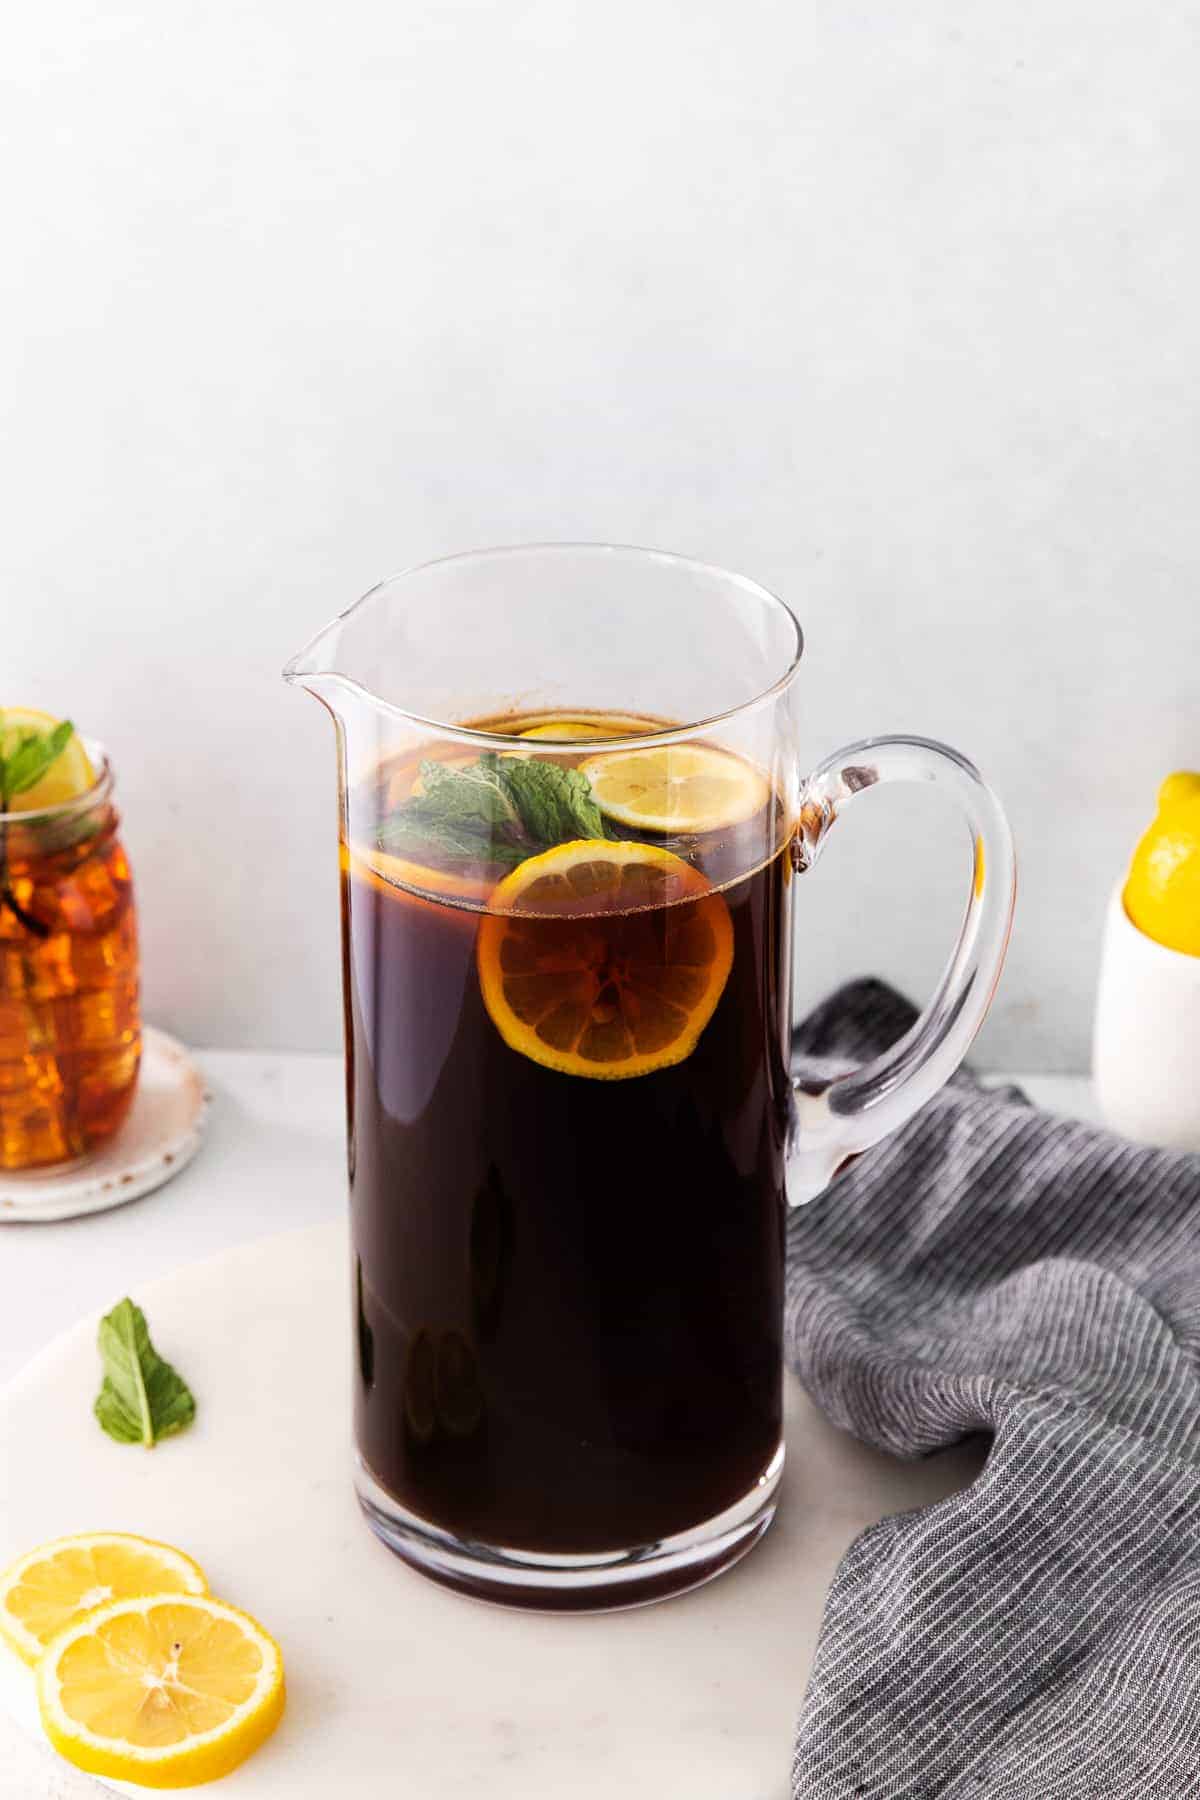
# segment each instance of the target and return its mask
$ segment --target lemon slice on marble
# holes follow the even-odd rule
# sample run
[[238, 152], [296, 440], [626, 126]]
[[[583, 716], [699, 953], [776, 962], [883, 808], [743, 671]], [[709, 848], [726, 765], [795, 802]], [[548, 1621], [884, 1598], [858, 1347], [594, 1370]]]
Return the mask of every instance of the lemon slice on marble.
[[166, 1545], [127, 1533], [90, 1533], [56, 1539], [33, 1550], [0, 1573], [0, 1633], [25, 1662], [35, 1665], [53, 1637], [86, 1613], [116, 1599], [167, 1594], [205, 1595], [209, 1589], [203, 1571], [191, 1557]]
[[77, 1620], [53, 1639], [37, 1668], [38, 1701], [43, 1725], [55, 1749], [75, 1766], [95, 1774], [157, 1788], [177, 1788], [212, 1780], [229, 1773], [260, 1747], [277, 1725], [286, 1705], [282, 1655], [276, 1642], [249, 1616], [207, 1595], [158, 1596], [119, 1600]]

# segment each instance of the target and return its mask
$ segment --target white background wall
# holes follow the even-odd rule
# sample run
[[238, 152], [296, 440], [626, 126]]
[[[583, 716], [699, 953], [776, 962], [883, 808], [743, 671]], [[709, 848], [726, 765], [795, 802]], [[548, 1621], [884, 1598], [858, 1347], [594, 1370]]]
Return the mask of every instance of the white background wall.
[[[0, 77], [0, 355], [5, 373], [0, 448], [0, 696], [71, 714], [113, 747], [141, 889], [149, 1013], [196, 1042], [316, 1047], [337, 1042], [333, 734], [313, 704], [279, 684], [278, 666], [310, 631], [385, 571], [453, 549], [526, 538], [589, 537], [657, 544], [739, 567], [788, 596], [808, 629], [808, 756], [868, 730], [917, 729], [961, 743], [1007, 796], [1023, 853], [1022, 905], [1008, 973], [980, 1052], [993, 1066], [1083, 1066], [1103, 900], [1170, 767], [1200, 763], [1200, 507], [1198, 497], [1200, 6], [1166, 0], [1053, 0], [1014, 9], [983, 0], [591, 0], [255, 0], [42, 0], [8, 12]], [[800, 998], [867, 968], [925, 990], [958, 912], [961, 847], [932, 799], [865, 801], [806, 888]]]

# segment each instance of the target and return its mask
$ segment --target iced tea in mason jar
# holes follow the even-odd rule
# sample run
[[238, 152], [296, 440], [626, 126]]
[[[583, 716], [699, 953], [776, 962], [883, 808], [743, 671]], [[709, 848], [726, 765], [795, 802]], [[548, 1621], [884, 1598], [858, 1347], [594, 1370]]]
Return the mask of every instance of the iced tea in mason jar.
[[137, 1079], [141, 1046], [136, 919], [130, 869], [119, 835], [112, 768], [101, 746], [78, 738], [71, 727], [38, 713], [10, 708], [0, 714], [0, 1170], [20, 1170], [65, 1163], [85, 1156], [112, 1138], [129, 1111]]

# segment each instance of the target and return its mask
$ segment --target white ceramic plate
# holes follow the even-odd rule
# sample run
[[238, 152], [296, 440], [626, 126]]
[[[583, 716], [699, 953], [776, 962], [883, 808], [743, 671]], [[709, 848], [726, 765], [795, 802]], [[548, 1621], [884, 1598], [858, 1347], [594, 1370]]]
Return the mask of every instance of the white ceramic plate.
[[76, 1164], [39, 1171], [0, 1172], [0, 1222], [58, 1221], [115, 1207], [143, 1196], [170, 1179], [191, 1161], [201, 1142], [209, 1103], [203, 1079], [184, 1046], [167, 1034], [149, 1026], [143, 1031], [143, 1053], [136, 1094], [128, 1117], [114, 1139], [94, 1155]]

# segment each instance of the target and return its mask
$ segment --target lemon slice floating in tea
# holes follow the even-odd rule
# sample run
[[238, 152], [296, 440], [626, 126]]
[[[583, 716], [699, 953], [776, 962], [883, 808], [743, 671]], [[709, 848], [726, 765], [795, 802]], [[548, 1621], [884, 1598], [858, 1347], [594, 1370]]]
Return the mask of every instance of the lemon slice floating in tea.
[[360, 854], [343, 847], [341, 857], [342, 868], [393, 897], [424, 896], [467, 903], [484, 901], [491, 890], [491, 879], [484, 873], [473, 874], [438, 868], [376, 850]]
[[586, 716], [582, 715], [541, 720], [520, 730], [519, 735], [525, 739], [548, 741], [582, 741], [640, 734], [657, 729], [656, 723], [629, 715], [605, 714]]
[[[72, 732], [65, 745], [37, 782], [12, 798], [11, 805], [14, 811], [35, 812], [63, 804], [85, 793], [95, 784], [96, 774], [78, 735]], [[54, 731], [61, 722], [40, 710], [18, 707], [0, 708], [0, 752], [6, 759], [10, 758], [27, 735], [45, 736]]]
[[96, 1774], [156, 1788], [176, 1788], [215, 1779], [232, 1771], [263, 1743], [278, 1723], [286, 1703], [283, 1664], [278, 1644], [250, 1617], [204, 1594], [121, 1599], [83, 1617], [53, 1639], [37, 1668], [38, 1703], [43, 1725], [54, 1747], [75, 1766]]
[[0, 1633], [27, 1663], [35, 1664], [52, 1638], [88, 1611], [115, 1599], [163, 1594], [203, 1595], [209, 1590], [202, 1569], [186, 1554], [154, 1541], [124, 1533], [89, 1533], [58, 1539], [38, 1547], [0, 1573]]
[[767, 804], [770, 789], [764, 776], [750, 764], [729, 753], [705, 745], [686, 743], [589, 757], [578, 766], [590, 783], [595, 801], [606, 815], [627, 827], [665, 833], [703, 833], [749, 820]]
[[563, 719], [539, 723], [522, 730], [519, 735], [525, 739], [552, 741], [584, 740], [616, 734], [598, 726], [594, 720], [580, 719]]
[[483, 1001], [508, 1046], [554, 1071], [602, 1079], [637, 1077], [682, 1061], [693, 1051], [721, 996], [733, 961], [733, 931], [726, 902], [698, 870], [660, 846], [596, 839], [563, 844], [523, 862], [493, 890], [476, 944]]

